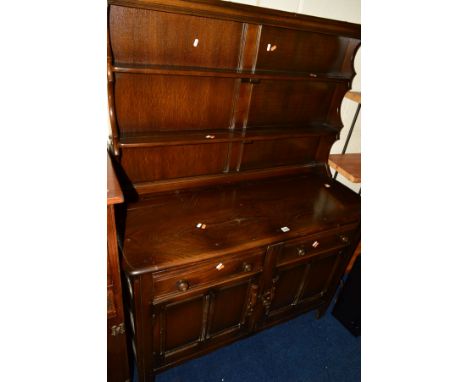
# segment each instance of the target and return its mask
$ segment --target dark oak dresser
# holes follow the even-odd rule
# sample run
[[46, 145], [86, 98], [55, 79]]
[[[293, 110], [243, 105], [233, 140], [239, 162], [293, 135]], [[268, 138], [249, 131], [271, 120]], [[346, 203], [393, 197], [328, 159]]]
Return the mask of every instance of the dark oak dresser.
[[108, 19], [108, 88], [111, 129], [111, 150], [126, 201], [119, 218], [119, 235], [128, 319], [126, 328], [137, 364], [140, 381], [152, 381], [156, 373], [313, 309], [319, 317], [326, 311], [360, 237], [360, 197], [333, 179], [327, 165], [330, 149], [342, 129], [340, 106], [354, 76], [353, 59], [360, 45], [360, 25], [212, 0], [187, 1], [167, 0], [109, 0]]

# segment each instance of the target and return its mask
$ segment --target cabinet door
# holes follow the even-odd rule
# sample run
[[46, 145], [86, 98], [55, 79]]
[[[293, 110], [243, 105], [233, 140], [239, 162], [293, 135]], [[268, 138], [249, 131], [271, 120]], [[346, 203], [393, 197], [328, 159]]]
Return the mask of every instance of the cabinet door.
[[249, 319], [255, 303], [257, 290], [257, 276], [254, 276], [206, 288], [197, 292], [190, 292], [176, 298], [170, 299], [155, 306], [155, 312], [153, 326], [154, 332], [154, 346], [157, 368], [164, 365], [192, 355], [202, 350], [207, 346], [213, 346], [217, 343], [240, 337], [249, 331]]
[[272, 322], [280, 321], [296, 310], [298, 311], [315, 306], [318, 306], [324, 302], [323, 298], [326, 294], [331, 284], [339, 275], [337, 273], [342, 256], [343, 250], [337, 250], [315, 256], [290, 264], [282, 266], [278, 266], [273, 273], [272, 286], [262, 294], [262, 300], [265, 308], [264, 323], [268, 324]]

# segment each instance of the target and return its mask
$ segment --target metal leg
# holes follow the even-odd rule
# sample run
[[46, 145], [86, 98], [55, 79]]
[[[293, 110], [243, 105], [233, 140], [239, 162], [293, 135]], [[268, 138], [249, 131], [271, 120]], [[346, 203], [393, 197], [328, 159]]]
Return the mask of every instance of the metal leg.
[[[358, 103], [358, 105], [355, 113], [353, 119], [351, 126], [346, 138], [345, 143], [342, 150], [341, 154], [345, 154], [350, 140], [352, 134], [361, 108], [361, 103]], [[335, 171], [333, 178], [335, 180], [337, 179], [338, 171]]]
[[346, 139], [344, 146], [342, 150], [342, 154], [345, 154], [346, 150], [348, 145], [356, 123], [361, 107], [361, 103], [359, 103], [352, 122], [351, 126]]

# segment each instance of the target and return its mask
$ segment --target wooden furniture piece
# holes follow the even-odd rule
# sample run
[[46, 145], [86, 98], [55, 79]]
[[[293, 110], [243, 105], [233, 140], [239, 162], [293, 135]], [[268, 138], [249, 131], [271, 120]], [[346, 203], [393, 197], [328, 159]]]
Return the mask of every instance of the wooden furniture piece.
[[348, 133], [341, 154], [333, 154], [329, 156], [328, 165], [335, 170], [334, 179], [336, 179], [338, 174], [339, 173], [349, 180], [354, 183], [361, 183], [361, 153], [346, 153], [348, 145], [354, 129], [361, 107], [361, 92], [350, 91], [345, 94], [345, 97], [357, 103], [358, 105], [356, 110]]
[[108, 155], [107, 162], [107, 270], [107, 358], [108, 382], [130, 382], [129, 371], [129, 362], [127, 352], [127, 343], [125, 335], [124, 315], [119, 260], [119, 253], [118, 248], [114, 205], [124, 202], [123, 195], [112, 165], [111, 160]]
[[188, 1], [166, 0], [109, 0], [108, 25], [108, 86], [112, 149], [126, 196], [127, 208], [122, 220], [121, 246], [128, 299], [129, 331], [141, 381], [152, 381], [156, 373], [310, 310], [322, 315], [328, 306], [360, 236], [360, 197], [332, 179], [327, 163], [330, 149], [341, 129], [340, 104], [354, 77], [353, 58], [360, 44], [360, 25], [211, 0]]
[[361, 153], [348, 153], [346, 154], [330, 154], [328, 163], [330, 167], [334, 169], [341, 174], [347, 179], [354, 183], [361, 183]]
[[[329, 166], [335, 170], [334, 179], [336, 179], [338, 174], [339, 173], [353, 183], [361, 183], [361, 153], [346, 153], [347, 147], [353, 132], [361, 107], [361, 92], [354, 91], [350, 91], [345, 94], [345, 97], [359, 104], [358, 105], [356, 110], [348, 133], [341, 154], [330, 154], [328, 162]], [[360, 241], [346, 269], [346, 273], [350, 272], [356, 259], [361, 254], [361, 244]], [[361, 190], [359, 190], [359, 194], [361, 194]]]

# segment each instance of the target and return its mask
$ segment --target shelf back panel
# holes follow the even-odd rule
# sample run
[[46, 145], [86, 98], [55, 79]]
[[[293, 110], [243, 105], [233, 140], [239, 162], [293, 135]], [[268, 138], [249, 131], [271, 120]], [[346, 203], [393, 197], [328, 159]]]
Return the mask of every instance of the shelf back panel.
[[218, 78], [187, 76], [175, 76], [115, 73], [115, 107], [118, 124], [121, 134], [130, 133], [153, 132], [184, 130], [228, 129], [231, 123], [233, 108], [232, 100], [234, 99], [236, 88], [236, 80], [231, 78]]
[[243, 27], [243, 23], [228, 21], [223, 21], [209, 18], [116, 6], [111, 6], [109, 15], [110, 39], [115, 63], [155, 65], [196, 66], [218, 68], [237, 68], [239, 60]]

